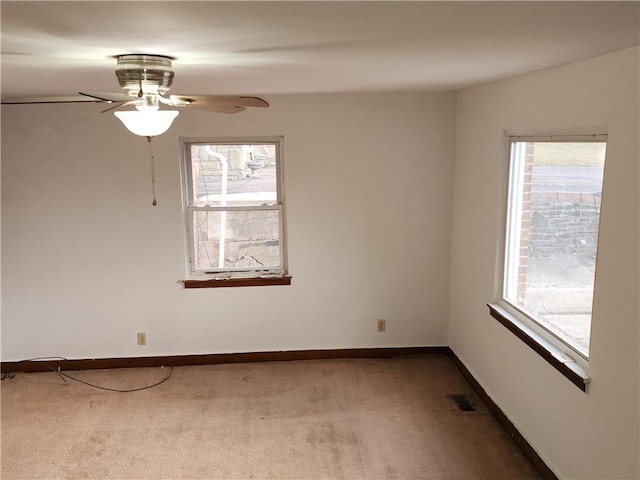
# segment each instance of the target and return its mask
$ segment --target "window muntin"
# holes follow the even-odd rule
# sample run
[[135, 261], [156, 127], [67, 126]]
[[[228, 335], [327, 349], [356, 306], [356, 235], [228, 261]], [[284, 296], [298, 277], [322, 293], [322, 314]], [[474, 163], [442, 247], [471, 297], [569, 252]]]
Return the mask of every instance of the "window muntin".
[[565, 351], [577, 353], [583, 360], [588, 360], [601, 196], [606, 148], [606, 135], [572, 138], [510, 137], [510, 173], [506, 236], [501, 302], [521, 320]]
[[188, 241], [188, 261], [190, 273], [239, 276], [286, 275], [286, 262], [284, 244], [284, 212], [282, 188], [282, 137], [271, 138], [183, 141], [185, 210]]

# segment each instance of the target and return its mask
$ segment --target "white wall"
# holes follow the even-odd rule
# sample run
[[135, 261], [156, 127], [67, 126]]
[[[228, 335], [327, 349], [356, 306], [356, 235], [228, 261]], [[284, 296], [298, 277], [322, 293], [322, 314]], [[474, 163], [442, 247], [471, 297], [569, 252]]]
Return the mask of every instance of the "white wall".
[[[639, 118], [639, 48], [633, 48], [597, 58], [460, 92], [458, 98], [453, 230], [452, 243], [450, 345], [490, 395], [560, 478], [583, 479], [639, 479], [639, 387], [640, 313], [638, 305], [639, 285]], [[500, 214], [507, 165], [506, 146], [503, 131], [580, 129], [598, 126], [608, 129], [609, 139], [605, 173], [593, 317], [590, 370], [592, 382], [587, 395], [578, 389], [490, 316], [486, 304], [493, 299], [496, 277], [497, 249], [501, 232]]]
[[[361, 347], [446, 345], [447, 339], [450, 235], [455, 116], [455, 94], [347, 94], [267, 97], [272, 107], [228, 116], [198, 111], [182, 111], [169, 132], [153, 140], [156, 162], [158, 207], [152, 207], [147, 140], [129, 134], [111, 113], [100, 115], [101, 105], [4, 106], [2, 114], [2, 360], [10, 361], [43, 356], [90, 358]], [[291, 286], [184, 290], [179, 280], [185, 276], [184, 233], [180, 191], [178, 137], [284, 135]], [[147, 347], [136, 346], [136, 331], [147, 331]], [[376, 333], [376, 319], [387, 318], [387, 333]]]

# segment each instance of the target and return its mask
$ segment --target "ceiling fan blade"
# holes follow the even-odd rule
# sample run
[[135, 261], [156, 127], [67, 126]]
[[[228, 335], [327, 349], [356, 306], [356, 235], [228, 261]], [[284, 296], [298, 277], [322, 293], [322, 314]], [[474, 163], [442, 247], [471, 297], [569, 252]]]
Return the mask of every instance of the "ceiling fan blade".
[[122, 92], [115, 93], [111, 92], [78, 92], [79, 94], [93, 99], [96, 101], [109, 102], [124, 102], [129, 101], [133, 98], [126, 93]]
[[[100, 113], [104, 113], [124, 107], [132, 105], [134, 105], [139, 102], [136, 100], [129, 100], [131, 101], [123, 102], [117, 102], [118, 104], [104, 110]], [[117, 103], [115, 102], [108, 102], [111, 103]]]
[[268, 103], [262, 99], [257, 97], [243, 96], [227, 96], [205, 95], [171, 95], [168, 103], [177, 106], [187, 106], [191, 108], [201, 109], [221, 113], [236, 113], [244, 110], [248, 107], [253, 107], [264, 108], [269, 107]]
[[244, 107], [228, 105], [224, 105], [208, 104], [198, 103], [196, 104], [192, 104], [188, 106], [190, 108], [209, 111], [210, 112], [230, 114], [238, 113], [247, 109]]
[[29, 96], [21, 97], [3, 98], [1, 102], [3, 104], [36, 104], [59, 103], [104, 103], [105, 100], [83, 95], [74, 95], [72, 96]]
[[96, 93], [92, 93], [78, 92], [78, 95], [50, 96], [29, 96], [19, 97], [3, 98], [1, 104], [36, 104], [59, 103], [101, 103], [124, 102], [129, 101], [133, 98], [125, 93], [108, 93], [104, 92]]

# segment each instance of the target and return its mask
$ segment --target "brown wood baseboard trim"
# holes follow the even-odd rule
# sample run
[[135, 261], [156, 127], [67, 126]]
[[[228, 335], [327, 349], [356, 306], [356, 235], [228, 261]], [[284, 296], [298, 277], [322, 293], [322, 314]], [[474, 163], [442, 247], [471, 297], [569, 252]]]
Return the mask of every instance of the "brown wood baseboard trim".
[[175, 366], [182, 366], [235, 363], [282, 361], [326, 359], [365, 358], [391, 358], [418, 355], [449, 355], [449, 347], [428, 347], [372, 348], [319, 350], [280, 351], [264, 352], [217, 354], [189, 355], [146, 357], [113, 358], [93, 359], [79, 359], [75, 360], [58, 358], [12, 362], [1, 362], [1, 372], [44, 372], [53, 370], [77, 370], [146, 367]]
[[473, 376], [453, 350], [449, 349], [449, 356], [478, 396], [485, 404], [494, 417], [521, 450], [525, 456], [538, 471], [545, 480], [558, 480], [558, 478], [537, 453], [517, 429], [500, 408], [495, 403], [480, 384]]

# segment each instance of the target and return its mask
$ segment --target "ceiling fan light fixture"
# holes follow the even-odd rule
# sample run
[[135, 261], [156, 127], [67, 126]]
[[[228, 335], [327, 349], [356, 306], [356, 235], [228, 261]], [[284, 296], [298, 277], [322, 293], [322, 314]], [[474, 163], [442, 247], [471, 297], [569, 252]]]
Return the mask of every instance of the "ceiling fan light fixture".
[[151, 137], [159, 135], [167, 131], [170, 127], [173, 121], [177, 116], [179, 112], [174, 110], [138, 110], [134, 111], [118, 111], [114, 112], [115, 116], [120, 119], [127, 129], [133, 134], [146, 137]]

